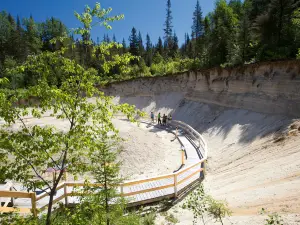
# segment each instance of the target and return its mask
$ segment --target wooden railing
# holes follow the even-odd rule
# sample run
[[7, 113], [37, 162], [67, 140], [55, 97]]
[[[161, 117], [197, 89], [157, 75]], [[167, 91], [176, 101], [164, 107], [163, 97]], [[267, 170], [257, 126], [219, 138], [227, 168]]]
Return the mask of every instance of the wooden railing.
[[207, 159], [207, 144], [205, 140], [202, 136], [202, 135], [197, 132], [194, 128], [187, 124], [181, 121], [172, 120], [170, 123], [173, 127], [177, 127], [176, 126], [186, 131], [192, 138], [198, 142], [198, 147], [203, 157], [203, 158]]
[[[122, 196], [127, 198], [130, 204], [140, 205], [156, 201], [167, 198], [175, 198], [188, 187], [200, 178], [200, 174], [203, 170], [202, 164], [206, 161], [207, 153], [207, 146], [205, 141], [201, 135], [190, 126], [180, 121], [172, 121], [172, 125], [177, 126], [189, 133], [198, 143], [203, 158], [196, 163], [175, 173], [144, 179], [129, 181], [122, 184], [118, 189], [121, 195]], [[45, 210], [48, 206], [45, 200], [50, 196], [46, 193], [37, 196], [35, 192], [0, 191], [0, 197], [9, 198], [24, 198], [31, 199], [31, 207], [18, 207], [14, 208], [5, 206], [0, 207], [0, 212], [7, 212], [32, 213], [35, 217], [40, 212]], [[63, 182], [57, 188], [57, 194], [53, 204], [57, 203], [63, 200], [66, 205], [70, 203], [75, 203], [76, 201], [75, 197], [83, 195], [73, 190], [76, 188], [83, 188], [86, 184], [82, 182]], [[92, 183], [88, 185], [91, 186], [101, 187], [101, 184]], [[44, 199], [44, 205], [42, 204]]]

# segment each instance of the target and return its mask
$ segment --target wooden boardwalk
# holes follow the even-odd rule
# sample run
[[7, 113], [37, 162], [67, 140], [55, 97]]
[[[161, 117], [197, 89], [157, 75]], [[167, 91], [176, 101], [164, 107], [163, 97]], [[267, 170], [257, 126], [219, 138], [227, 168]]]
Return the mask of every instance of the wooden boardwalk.
[[[172, 121], [171, 126], [167, 127], [170, 131], [175, 132], [175, 127], [178, 127], [178, 135], [177, 137], [185, 151], [186, 158], [184, 167], [174, 173], [151, 178], [131, 181], [123, 183], [118, 189], [122, 196], [124, 196], [128, 201], [130, 205], [141, 205], [162, 200], [162, 199], [175, 198], [183, 191], [200, 178], [204, 163], [207, 158], [207, 146], [202, 136], [191, 127], [190, 126], [179, 121]], [[0, 191], [0, 197], [7, 201], [10, 198], [17, 198], [14, 202], [14, 207], [21, 213], [27, 213], [32, 212], [35, 214], [39, 211], [43, 211], [47, 206], [49, 199], [47, 194], [36, 195], [35, 193], [4, 191]], [[59, 202], [63, 202], [66, 204], [75, 203], [79, 203], [79, 197], [76, 197], [75, 187], [78, 188], [85, 186], [83, 182], [66, 182], [59, 185], [57, 189], [57, 193], [55, 197], [55, 203]], [[0, 207], [0, 212], [5, 212], [14, 211], [14, 208], [6, 207]]]

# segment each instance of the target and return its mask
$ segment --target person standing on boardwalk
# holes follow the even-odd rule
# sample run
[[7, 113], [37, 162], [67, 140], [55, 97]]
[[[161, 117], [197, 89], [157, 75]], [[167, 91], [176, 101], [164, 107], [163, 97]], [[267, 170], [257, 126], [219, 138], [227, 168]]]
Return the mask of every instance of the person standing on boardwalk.
[[167, 124], [167, 117], [164, 113], [163, 118], [163, 126], [166, 126]]
[[161, 120], [161, 114], [159, 113], [157, 118], [158, 120], [158, 124], [161, 125], [162, 125]]
[[154, 122], [154, 114], [155, 113], [151, 112], [151, 118], [153, 124]]

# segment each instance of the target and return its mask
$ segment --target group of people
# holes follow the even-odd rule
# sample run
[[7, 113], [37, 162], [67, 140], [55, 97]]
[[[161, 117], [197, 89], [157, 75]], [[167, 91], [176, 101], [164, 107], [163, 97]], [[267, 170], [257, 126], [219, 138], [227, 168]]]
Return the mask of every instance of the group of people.
[[[166, 126], [167, 124], [167, 120], [170, 120], [168, 121], [172, 120], [172, 117], [170, 113], [168, 117], [165, 113], [161, 118], [161, 113], [158, 113], [157, 119], [158, 125]], [[153, 112], [151, 112], [151, 118], [153, 124], [154, 122], [154, 118], [155, 120], [154, 116], [155, 117]]]

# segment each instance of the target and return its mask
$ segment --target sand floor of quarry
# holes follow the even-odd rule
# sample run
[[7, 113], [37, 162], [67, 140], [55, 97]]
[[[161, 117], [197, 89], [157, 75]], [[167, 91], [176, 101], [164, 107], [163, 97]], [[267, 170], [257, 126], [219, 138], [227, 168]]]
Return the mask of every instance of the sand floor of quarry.
[[[119, 118], [115, 118], [112, 122], [119, 131], [119, 135], [124, 140], [120, 142], [121, 152], [117, 160], [121, 162], [120, 175], [126, 180], [130, 180], [143, 179], [172, 173], [180, 167], [181, 163], [181, 145], [178, 140], [174, 140], [174, 134], [169, 132], [154, 124], [136, 123], [132, 123], [125, 119]], [[28, 127], [36, 125], [44, 126], [48, 125], [53, 126], [60, 130], [66, 130], [69, 128], [69, 124], [67, 120], [58, 120], [53, 117], [47, 116], [40, 119], [30, 117], [24, 120]], [[18, 129], [21, 123], [13, 125], [13, 129]], [[69, 175], [68, 180], [72, 181], [74, 177]], [[82, 179], [86, 179], [85, 175]], [[0, 125], [3, 124], [0, 120]]]
[[121, 144], [121, 153], [118, 159], [122, 161], [121, 170], [121, 175], [125, 177], [127, 180], [148, 178], [171, 173], [179, 168], [181, 164], [181, 145], [177, 140], [173, 141], [175, 135], [163, 129], [156, 129], [153, 125], [142, 123], [138, 124], [129, 122], [121, 119], [114, 119], [113, 122], [115, 126], [119, 131], [120, 136], [125, 140]]

